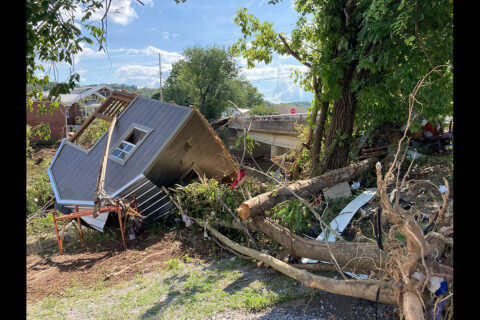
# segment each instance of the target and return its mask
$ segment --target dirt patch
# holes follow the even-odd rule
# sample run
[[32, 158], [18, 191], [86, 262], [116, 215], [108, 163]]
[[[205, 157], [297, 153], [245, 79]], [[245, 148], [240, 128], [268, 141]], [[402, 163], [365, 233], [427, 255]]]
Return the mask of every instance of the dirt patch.
[[133, 279], [137, 272], [143, 273], [165, 268], [168, 259], [180, 259], [186, 254], [193, 259], [209, 260], [209, 250], [213, 246], [201, 237], [193, 234], [190, 229], [169, 231], [153, 236], [145, 236], [127, 242], [128, 250], [124, 250], [120, 241], [113, 241], [108, 245], [103, 245], [101, 251], [97, 251], [97, 244], [91, 242], [78, 250], [65, 250], [63, 254], [56, 254], [48, 256], [44, 256], [34, 253], [27, 255], [27, 301], [35, 302], [49, 295], [59, 295], [67, 287], [76, 282], [86, 285], [92, 285], [98, 281], [103, 281], [106, 286], [111, 286], [119, 282]]
[[53, 143], [55, 144], [33, 146], [33, 153], [31, 158], [39, 164], [46, 159], [52, 159], [56, 152], [60, 144], [61, 143]]

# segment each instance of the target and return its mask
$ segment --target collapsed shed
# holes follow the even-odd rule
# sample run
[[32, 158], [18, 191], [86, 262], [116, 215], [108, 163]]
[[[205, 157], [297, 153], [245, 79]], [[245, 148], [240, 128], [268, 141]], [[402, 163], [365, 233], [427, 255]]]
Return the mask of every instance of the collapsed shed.
[[[173, 206], [162, 188], [170, 186], [191, 174], [222, 180], [230, 180], [236, 176], [236, 165], [232, 156], [205, 119], [194, 106], [186, 107], [150, 99], [119, 91], [113, 91], [100, 107], [86, 120], [84, 124], [70, 140], [64, 138], [47, 170], [56, 201], [55, 208], [65, 214], [75, 211], [93, 208], [98, 174], [107, 141], [107, 131], [88, 149], [74, 143], [94, 119], [98, 118], [111, 122], [116, 117], [109, 146], [103, 189], [110, 199], [121, 198], [127, 201], [136, 200], [139, 212], [146, 222], [154, 221], [168, 213]], [[102, 232], [109, 213], [105, 212], [94, 218], [90, 216], [81, 216], [82, 221]]]

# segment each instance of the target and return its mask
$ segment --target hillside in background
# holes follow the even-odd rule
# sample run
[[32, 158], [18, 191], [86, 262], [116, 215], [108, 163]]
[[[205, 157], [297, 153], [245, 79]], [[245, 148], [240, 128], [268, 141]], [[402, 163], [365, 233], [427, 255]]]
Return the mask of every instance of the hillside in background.
[[[159, 92], [159, 89], [157, 88], [138, 87], [134, 85], [120, 84], [116, 83], [110, 84], [100, 83], [102, 84], [88, 84], [83, 86], [107, 85], [113, 89], [120, 90], [125, 89], [131, 92], [137, 92], [141, 96], [151, 98], [152, 95]], [[288, 106], [297, 107], [301, 107], [307, 109], [311, 106], [311, 101], [297, 101], [291, 102], [273, 103], [267, 100], [264, 100], [266, 106], [279, 107]], [[47, 85], [43, 86], [43, 90], [48, 91], [52, 88], [58, 83], [54, 82], [49, 82]]]
[[277, 103], [273, 103], [269, 101], [265, 100], [265, 104], [268, 106], [295, 106], [302, 107], [306, 109], [307, 109], [310, 107], [311, 103], [311, 101], [301, 101], [287, 102]]

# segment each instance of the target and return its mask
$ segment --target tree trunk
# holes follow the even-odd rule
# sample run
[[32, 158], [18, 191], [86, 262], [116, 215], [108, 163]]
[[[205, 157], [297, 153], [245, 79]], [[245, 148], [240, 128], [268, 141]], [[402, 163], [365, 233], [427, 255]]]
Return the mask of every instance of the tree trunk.
[[348, 181], [353, 178], [358, 176], [367, 170], [378, 159], [374, 158], [370, 158], [360, 162], [349, 165], [351, 166], [330, 171], [320, 176], [311, 179], [298, 181], [285, 187], [279, 188], [269, 192], [258, 195], [242, 203], [236, 210], [237, 214], [244, 220], [254, 216], [259, 213], [272, 208], [279, 203], [294, 198], [295, 196], [292, 192], [301, 197], [311, 194], [319, 192], [325, 188], [329, 187], [341, 182]]
[[323, 139], [326, 119], [329, 107], [329, 101], [324, 101], [321, 108], [319, 121], [315, 131], [313, 144], [312, 149], [312, 153], [311, 170], [309, 176], [312, 177], [318, 174], [318, 165], [320, 161], [320, 156], [322, 140]]
[[351, 64], [344, 72], [344, 76], [342, 82], [341, 98], [334, 102], [331, 120], [325, 143], [326, 156], [325, 161], [325, 169], [330, 170], [344, 167], [347, 163], [350, 145], [350, 140], [352, 135], [356, 108], [357, 104], [355, 93], [351, 91], [351, 84], [356, 64]]
[[288, 252], [298, 257], [303, 257], [323, 261], [333, 262], [331, 256], [332, 254], [341, 268], [348, 266], [356, 272], [366, 272], [380, 268], [385, 265], [386, 257], [378, 247], [376, 243], [367, 243], [337, 242], [328, 243], [320, 241], [307, 239], [294, 234], [286, 228], [270, 220], [257, 215], [252, 221], [247, 224], [249, 229], [262, 232], [281, 245]]
[[417, 294], [413, 292], [407, 291], [405, 291], [403, 299], [402, 308], [405, 318], [405, 320], [423, 320], [424, 318], [423, 309], [422, 304]]
[[[282, 246], [285, 251], [297, 257], [303, 257], [320, 261], [327, 261], [333, 263], [331, 255], [333, 255], [342, 270], [349, 271], [356, 273], [367, 273], [373, 269], [376, 273], [378, 268], [382, 268], [386, 262], [387, 258], [383, 251], [379, 250], [376, 243], [360, 243], [344, 242], [326, 243], [322, 241], [312, 240], [293, 234], [289, 229], [278, 224], [267, 218], [261, 216], [257, 216], [246, 223], [248, 230], [256, 232], [261, 232]], [[335, 267], [330, 264], [317, 263], [303, 265], [305, 269], [316, 270], [331, 270]], [[238, 229], [243, 230], [241, 226], [237, 223], [229, 224], [222, 222], [215, 222], [218, 226]]]

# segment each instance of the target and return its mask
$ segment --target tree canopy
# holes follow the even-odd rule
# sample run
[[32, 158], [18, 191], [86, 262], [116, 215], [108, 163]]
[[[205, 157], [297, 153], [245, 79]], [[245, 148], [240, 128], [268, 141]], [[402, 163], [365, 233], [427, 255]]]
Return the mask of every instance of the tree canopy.
[[[106, 13], [100, 22], [103, 26], [98, 26], [89, 20], [94, 12], [102, 8], [105, 1], [95, 0], [58, 0], [53, 2], [46, 0], [27, 0], [26, 5], [26, 60], [27, 106], [31, 109], [32, 99], [42, 100], [43, 96], [41, 86], [47, 84], [50, 78], [45, 74], [39, 76], [36, 72], [46, 72], [45, 66], [63, 62], [72, 66], [74, 56], [82, 51], [85, 44], [92, 45], [96, 43], [101, 51], [106, 41], [103, 24], [106, 18]], [[72, 73], [65, 82], [58, 82], [49, 92], [48, 99], [58, 102], [58, 94], [67, 93], [79, 82], [79, 73]], [[111, 1], [107, 1], [107, 11]]]
[[[297, 79], [304, 88], [315, 93], [315, 103], [311, 110], [312, 117], [310, 121], [313, 127], [318, 126], [317, 113], [321, 102], [323, 111], [328, 111], [329, 116], [326, 122], [324, 156], [328, 169], [344, 166], [346, 162], [354, 125], [360, 130], [368, 131], [380, 124], [388, 122], [399, 123], [407, 118], [408, 95], [422, 77], [435, 67], [439, 67], [429, 78], [429, 86], [422, 89], [417, 96], [418, 103], [414, 111], [432, 120], [452, 113], [452, 86], [453, 80], [451, 67], [453, 52], [453, 3], [448, 0], [436, 0], [425, 2], [410, 0], [322, 0], [296, 0], [294, 6], [299, 15], [296, 25], [289, 35], [275, 32], [273, 24], [267, 21], [262, 23], [245, 8], [238, 9], [235, 21], [244, 35], [230, 48], [233, 55], [241, 55], [246, 59], [249, 67], [253, 67], [257, 62], [271, 63], [274, 53], [291, 55], [309, 68], [304, 74], [297, 72]], [[280, 0], [269, 1], [273, 5]]]
[[185, 58], [173, 64], [171, 74], [166, 80], [163, 90], [164, 101], [175, 101], [175, 103], [182, 105], [193, 105], [197, 106], [202, 114], [208, 119], [214, 119], [219, 117], [225, 111], [232, 107], [228, 100], [234, 101], [237, 106], [241, 108], [252, 107], [263, 102], [263, 96], [249, 82], [242, 80], [240, 72], [240, 67], [236, 64], [231, 55], [227, 50], [214, 46], [206, 48], [196, 47], [187, 48], [182, 54]]

